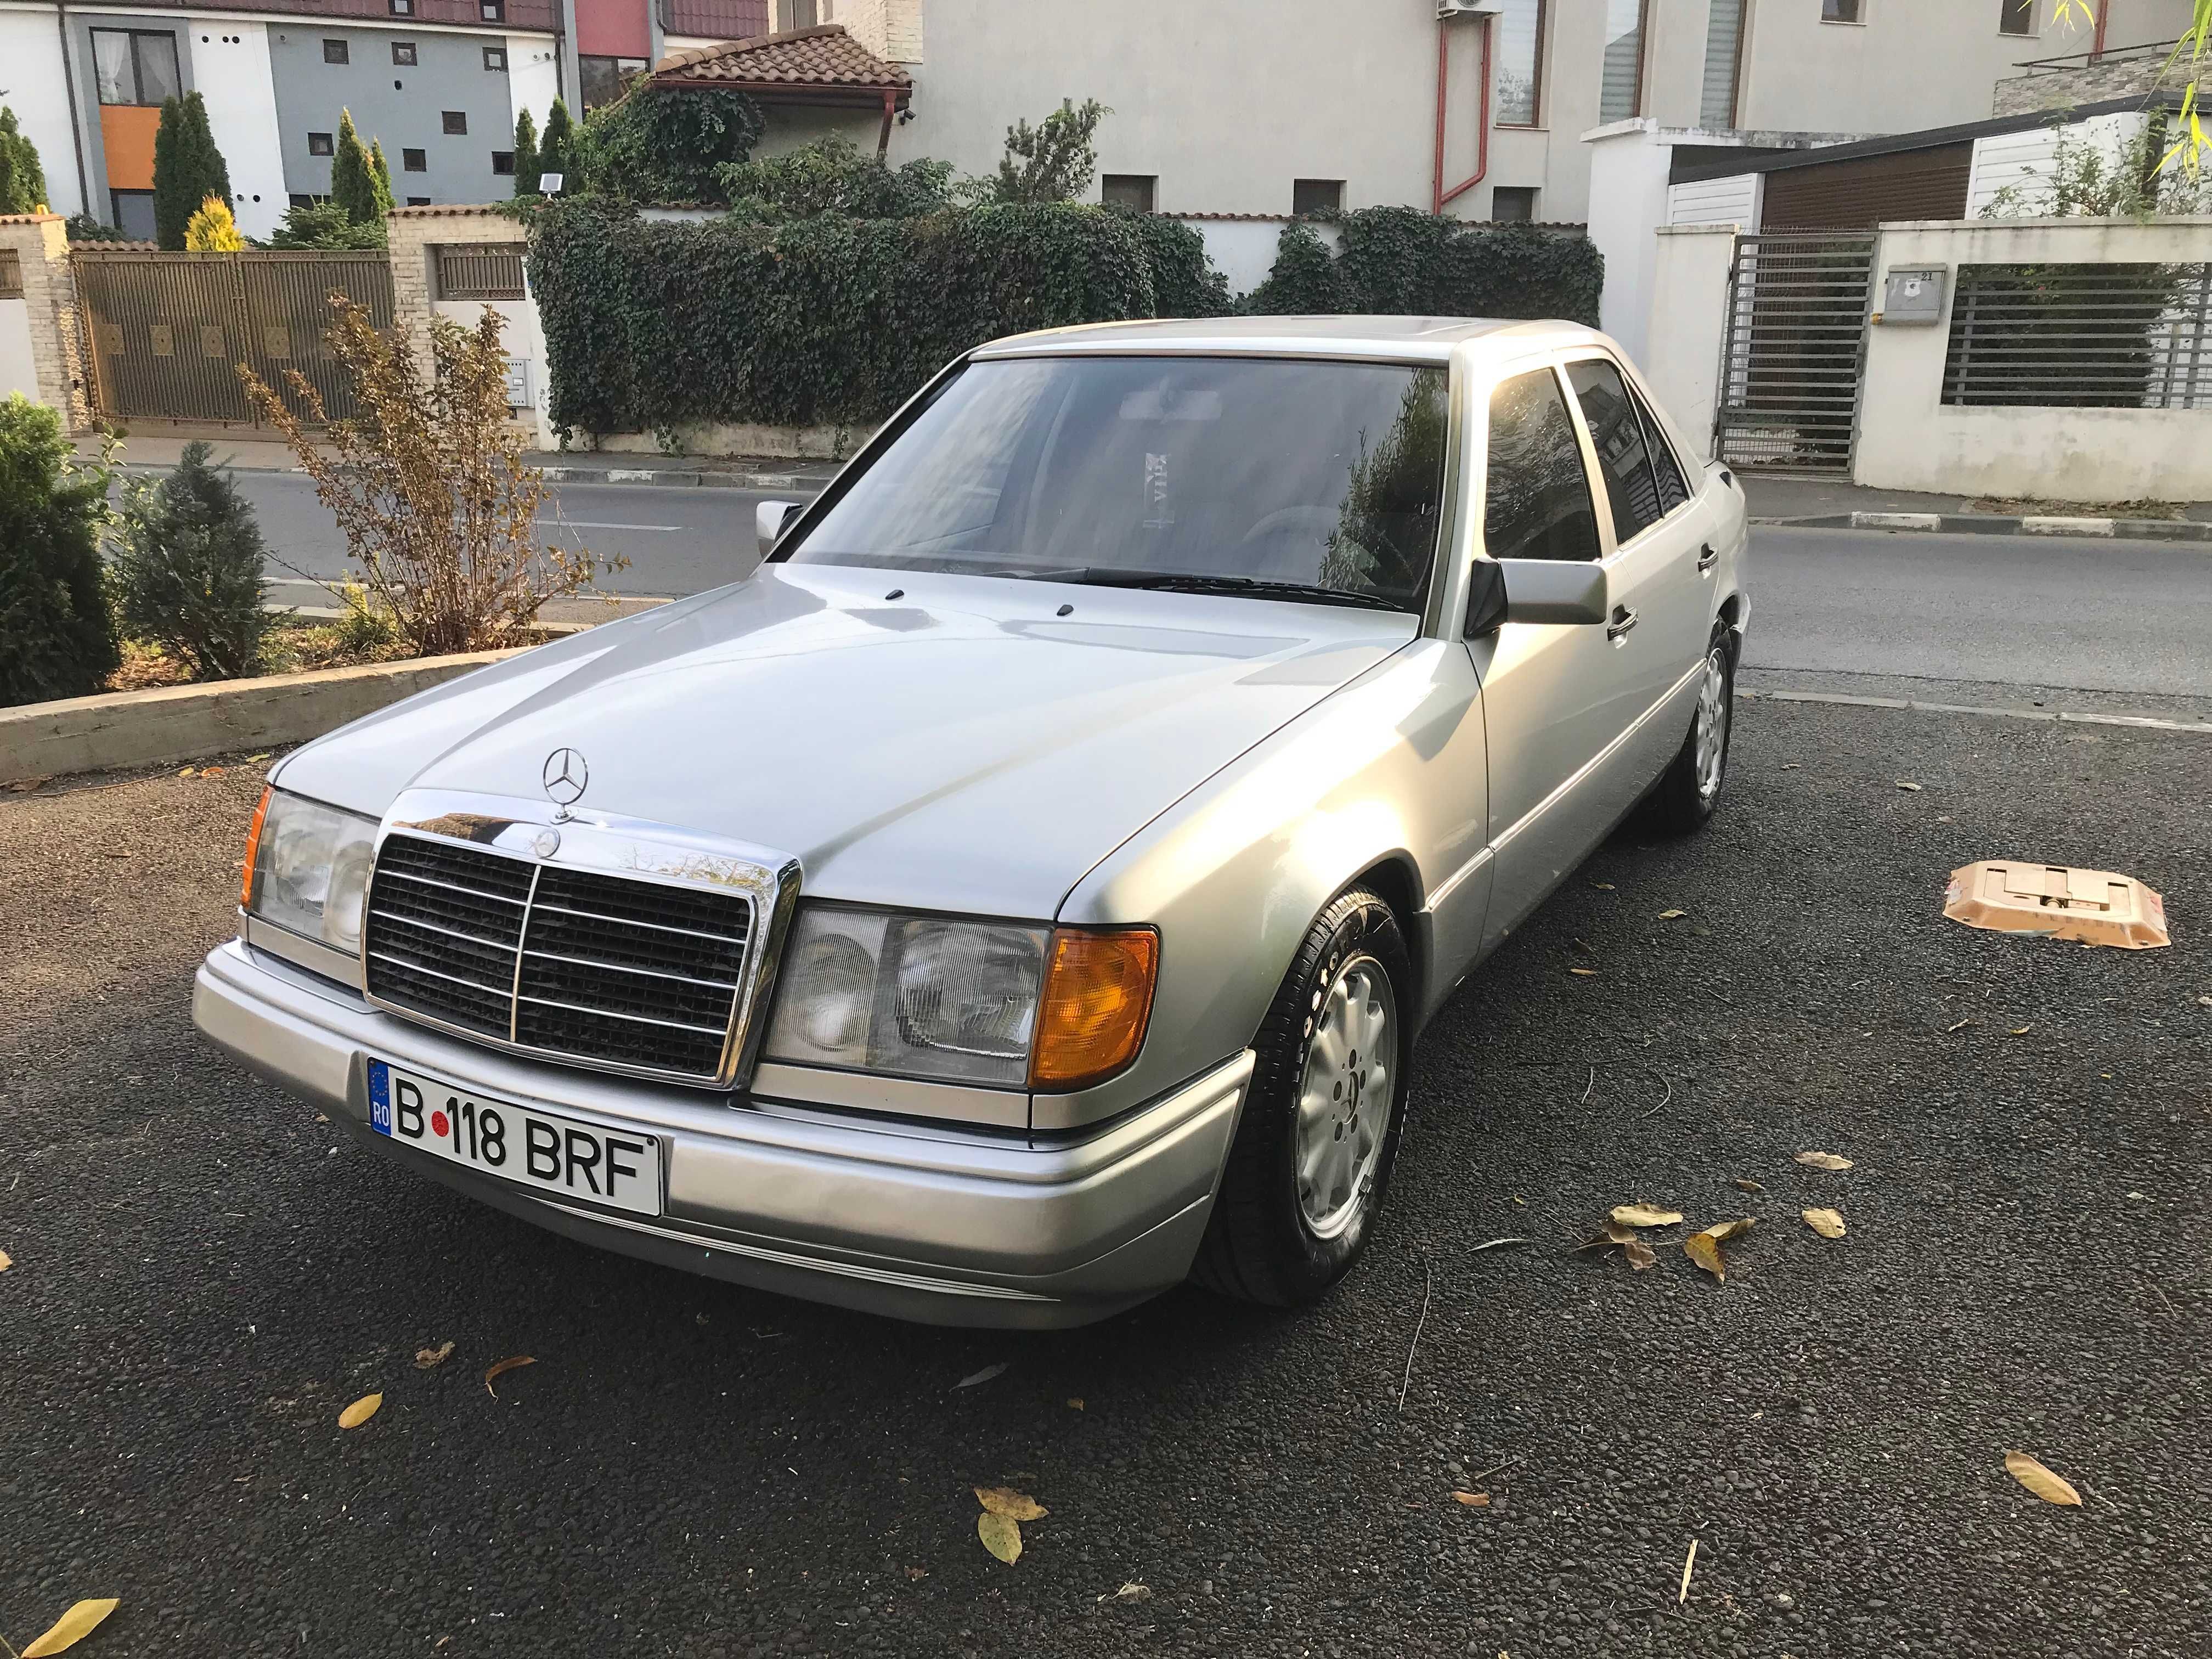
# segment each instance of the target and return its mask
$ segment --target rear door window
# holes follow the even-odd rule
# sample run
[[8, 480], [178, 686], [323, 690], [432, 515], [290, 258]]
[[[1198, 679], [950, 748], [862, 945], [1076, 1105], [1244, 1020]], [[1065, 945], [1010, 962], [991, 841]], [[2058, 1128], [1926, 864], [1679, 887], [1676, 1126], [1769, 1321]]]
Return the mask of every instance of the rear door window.
[[1596, 561], [1601, 552], [1592, 497], [1575, 427], [1554, 371], [1546, 368], [1505, 380], [1494, 389], [1490, 400], [1487, 472], [1484, 507], [1485, 547], [1491, 558]]
[[1643, 428], [1654, 470], [1662, 516], [1669, 514], [1689, 500], [1691, 493], [1673, 451], [1648, 402], [1632, 387], [1631, 393]]
[[1660, 493], [1645, 437], [1629, 392], [1616, 366], [1603, 359], [1589, 359], [1568, 363], [1565, 370], [1590, 434], [1608, 495], [1617, 545], [1624, 545], [1662, 515]]

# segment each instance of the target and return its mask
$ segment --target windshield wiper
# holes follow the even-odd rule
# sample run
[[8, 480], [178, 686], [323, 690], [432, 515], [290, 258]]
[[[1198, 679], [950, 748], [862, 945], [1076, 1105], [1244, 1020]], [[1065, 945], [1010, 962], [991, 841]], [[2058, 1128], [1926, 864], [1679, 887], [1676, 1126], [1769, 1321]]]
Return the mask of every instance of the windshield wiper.
[[1227, 574], [1147, 571], [1094, 567], [1078, 569], [1036, 572], [1031, 579], [1142, 590], [1244, 594], [1266, 598], [1280, 598], [1403, 612], [1405, 605], [1377, 594], [1330, 587], [1321, 584], [1261, 579]]

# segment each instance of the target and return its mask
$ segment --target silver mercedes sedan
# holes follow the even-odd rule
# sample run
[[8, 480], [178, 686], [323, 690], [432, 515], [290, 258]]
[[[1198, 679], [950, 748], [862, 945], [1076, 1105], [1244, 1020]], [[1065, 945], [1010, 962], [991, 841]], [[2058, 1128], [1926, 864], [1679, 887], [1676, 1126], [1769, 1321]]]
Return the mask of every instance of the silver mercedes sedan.
[[1324, 317], [1115, 325], [1020, 337], [972, 351], [910, 401], [811, 506], [762, 508], [763, 564], [745, 580], [538, 649], [368, 716], [280, 763], [250, 833], [240, 931], [198, 972], [194, 1015], [214, 1042], [418, 1173], [577, 1240], [745, 1284], [914, 1320], [1040, 1328], [1096, 1321], [1184, 1280], [1279, 1306], [1312, 1303], [1352, 1268], [1377, 1226], [1406, 1112], [1410, 1046], [1461, 981], [1630, 812], [1690, 832], [1714, 811], [1727, 765], [1732, 679], [1746, 619], [1743, 496], [1670, 422], [1606, 337], [1565, 324]]

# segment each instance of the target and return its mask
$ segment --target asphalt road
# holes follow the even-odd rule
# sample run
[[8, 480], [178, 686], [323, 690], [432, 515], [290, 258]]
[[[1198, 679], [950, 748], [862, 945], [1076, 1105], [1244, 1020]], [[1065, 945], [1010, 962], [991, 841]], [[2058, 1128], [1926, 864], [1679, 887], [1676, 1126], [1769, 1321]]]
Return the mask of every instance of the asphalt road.
[[2212, 696], [2212, 546], [2083, 538], [1760, 528], [1753, 529], [1753, 610], [1745, 658], [1750, 666], [2164, 695]]
[[[238, 847], [261, 768], [0, 799], [0, 1632], [17, 1650], [79, 1596], [122, 1598], [85, 1656], [337, 1656], [1447, 1654], [2202, 1659], [2212, 1648], [2209, 1316], [2212, 1316], [2212, 738], [2189, 733], [1756, 701], [1741, 705], [1729, 799], [1704, 836], [1661, 846], [1617, 836], [1457, 996], [1419, 1045], [1393, 1209], [1367, 1261], [1323, 1308], [1273, 1316], [1184, 1290], [1088, 1332], [1011, 1336], [918, 1328], [770, 1297], [591, 1252], [408, 1176], [206, 1048], [187, 1017], [191, 967], [228, 931]], [[1976, 857], [2015, 852], [2135, 872], [2166, 894], [2174, 948], [2128, 954], [1970, 932], [1939, 916], [1946, 872]], [[1716, 1285], [1664, 1234], [1651, 1272], [1574, 1250], [1612, 1205], [1640, 1198], [1682, 1207], [1694, 1224], [1757, 1215]], [[972, 1486], [1008, 1481], [1049, 1508], [1009, 1569], [978, 1545]], [[2029, 1450], [2084, 1491], [2081, 1509], [2047, 1507], [2006, 1474], [2009, 1448]], [[1809, 1205], [1839, 1207], [1850, 1236], [1824, 1242], [1797, 1218]], [[344, 1432], [339, 1410], [374, 1390], [382, 1411]], [[1796, 1164], [1806, 1148], [1853, 1159], [1840, 1176]], [[493, 1361], [525, 1353], [537, 1364], [484, 1387]], [[417, 1370], [416, 1349], [451, 1340], [449, 1362]]]

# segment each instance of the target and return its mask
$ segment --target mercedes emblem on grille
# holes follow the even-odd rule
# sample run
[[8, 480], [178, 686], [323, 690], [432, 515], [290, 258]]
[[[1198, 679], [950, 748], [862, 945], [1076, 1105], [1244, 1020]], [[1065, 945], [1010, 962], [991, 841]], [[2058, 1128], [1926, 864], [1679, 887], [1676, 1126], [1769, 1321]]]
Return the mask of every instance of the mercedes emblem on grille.
[[553, 751], [546, 759], [542, 774], [543, 787], [547, 796], [565, 817], [567, 809], [581, 799], [588, 787], [589, 773], [585, 757], [575, 749], [564, 747]]

